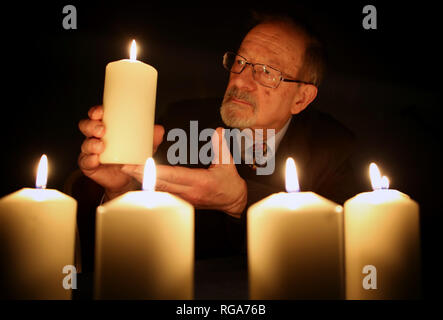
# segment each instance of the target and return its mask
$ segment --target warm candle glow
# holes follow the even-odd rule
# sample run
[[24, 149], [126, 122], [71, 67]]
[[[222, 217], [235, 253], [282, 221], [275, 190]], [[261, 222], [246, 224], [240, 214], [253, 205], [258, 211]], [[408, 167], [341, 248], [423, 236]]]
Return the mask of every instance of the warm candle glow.
[[379, 170], [376, 164], [375, 163], [371, 163], [369, 167], [369, 172], [371, 183], [373, 190], [376, 190], [381, 189], [381, 175]]
[[389, 187], [389, 179], [385, 176], [382, 177], [380, 172], [376, 164], [375, 163], [371, 163], [369, 167], [369, 172], [371, 183], [373, 190], [388, 189]]
[[36, 188], [45, 189], [46, 187], [47, 182], [48, 166], [48, 162], [47, 155], [43, 154], [40, 160], [37, 171], [36, 182]]
[[[382, 176], [376, 164], [372, 162], [369, 167], [369, 172], [373, 191], [359, 193], [344, 203], [344, 231], [345, 251], [346, 299], [351, 300], [389, 300], [418, 299], [420, 294], [420, 230], [419, 205], [407, 195], [397, 190], [389, 189], [389, 180], [386, 176]], [[366, 277], [361, 274], [372, 273], [373, 277]], [[375, 267], [370, 271], [364, 269], [369, 266]], [[377, 278], [382, 281], [377, 283]]]
[[143, 184], [142, 189], [145, 191], [154, 191], [155, 189], [156, 175], [156, 171], [155, 164], [153, 158], [149, 157], [146, 161], [144, 169], [144, 173]]
[[384, 189], [389, 189], [389, 179], [385, 176], [383, 176], [381, 180], [381, 188]]
[[129, 57], [108, 63], [106, 67], [105, 80], [103, 96], [103, 106], [104, 110], [102, 122], [107, 129], [102, 139], [106, 147], [100, 155], [98, 160], [103, 164], [122, 164], [145, 165], [146, 159], [152, 156], [154, 124], [158, 73], [155, 68], [138, 60], [137, 51], [139, 45], [132, 41], [132, 46], [127, 47]]
[[[55, 189], [46, 189], [48, 169], [48, 161], [47, 156], [43, 154], [34, 168], [35, 188], [25, 187], [0, 199], [0, 230], [1, 240], [0, 259], [2, 263], [0, 286], [2, 300], [63, 300], [72, 298], [72, 293], [75, 288], [75, 269], [71, 270], [72, 278], [63, 278], [63, 272], [68, 273], [63, 266], [74, 266], [76, 230], [77, 200]], [[67, 283], [66, 279], [72, 280]]]
[[137, 53], [136, 42], [137, 41], [133, 40], [131, 45], [130, 52], [130, 60], [134, 60], [134, 62], [137, 58]]
[[300, 190], [297, 172], [296, 167], [294, 160], [290, 157], [289, 157], [286, 162], [286, 175], [285, 179], [286, 185], [286, 191], [289, 192], [299, 192]]
[[249, 206], [247, 213], [247, 233], [248, 271], [249, 295], [250, 300], [262, 300], [335, 299], [341, 299], [343, 288], [343, 268], [342, 241], [343, 207], [313, 192], [307, 191], [300, 192], [300, 184], [298, 178], [296, 165], [294, 159], [289, 157], [286, 161], [286, 192], [275, 193]]

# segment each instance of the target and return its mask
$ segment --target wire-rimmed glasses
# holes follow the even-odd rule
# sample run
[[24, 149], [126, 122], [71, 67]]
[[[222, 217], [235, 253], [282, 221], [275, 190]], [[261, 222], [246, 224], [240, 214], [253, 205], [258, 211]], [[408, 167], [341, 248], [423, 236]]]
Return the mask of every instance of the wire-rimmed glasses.
[[299, 80], [284, 78], [282, 72], [270, 66], [264, 64], [247, 62], [247, 59], [236, 53], [232, 52], [226, 52], [223, 57], [223, 65], [225, 69], [232, 73], [239, 74], [244, 70], [247, 65], [249, 65], [252, 67], [252, 71], [253, 79], [263, 86], [271, 88], [277, 88], [281, 81], [288, 82], [308, 84], [312, 84], [312, 83]]

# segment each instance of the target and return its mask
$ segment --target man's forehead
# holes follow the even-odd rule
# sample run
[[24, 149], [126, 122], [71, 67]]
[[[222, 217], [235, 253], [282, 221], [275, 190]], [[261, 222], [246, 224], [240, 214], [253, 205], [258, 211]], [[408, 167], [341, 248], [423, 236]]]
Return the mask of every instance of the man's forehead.
[[278, 65], [282, 63], [278, 60], [279, 55], [278, 51], [264, 46], [258, 50], [256, 44], [248, 41], [244, 41], [240, 47], [238, 51], [239, 54], [245, 57], [249, 60], [253, 60], [254, 63], [263, 63], [271, 65], [273, 64]]
[[299, 37], [293, 33], [287, 32], [279, 26], [267, 25], [263, 26], [259, 26], [251, 30], [244, 39], [239, 49], [239, 54], [243, 54], [246, 58], [253, 59], [262, 59], [254, 62], [258, 63], [264, 63], [281, 67], [288, 63], [292, 65], [299, 65], [301, 61], [301, 56], [304, 50], [304, 44]]

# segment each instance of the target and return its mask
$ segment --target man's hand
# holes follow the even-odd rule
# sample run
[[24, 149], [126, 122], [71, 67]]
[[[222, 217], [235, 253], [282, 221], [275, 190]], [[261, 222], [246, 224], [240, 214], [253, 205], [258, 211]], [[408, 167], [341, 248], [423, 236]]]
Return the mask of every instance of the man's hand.
[[[104, 136], [105, 128], [103, 121], [103, 106], [97, 106], [91, 108], [88, 113], [89, 119], [84, 119], [79, 122], [79, 128], [86, 138], [81, 147], [81, 152], [78, 159], [78, 164], [83, 173], [90, 178], [105, 188], [105, 198], [111, 199], [128, 191], [135, 190], [138, 186], [138, 182], [121, 170], [122, 165], [116, 164], [101, 164], [99, 161], [99, 155], [104, 151], [105, 147], [102, 137]], [[159, 125], [155, 125], [154, 130], [154, 137], [153, 150], [154, 154], [159, 145], [162, 141], [164, 132], [164, 128]]]
[[[208, 169], [194, 169], [177, 166], [160, 165], [156, 166], [157, 173], [156, 190], [169, 192], [178, 196], [188, 201], [197, 208], [221, 210], [234, 217], [239, 218], [241, 213], [246, 206], [247, 196], [247, 188], [246, 183], [239, 175], [223, 135], [223, 129], [218, 127], [212, 138], [212, 142], [214, 153], [214, 161]], [[143, 166], [131, 165], [124, 165], [122, 171], [132, 176], [141, 182], [143, 178]]]

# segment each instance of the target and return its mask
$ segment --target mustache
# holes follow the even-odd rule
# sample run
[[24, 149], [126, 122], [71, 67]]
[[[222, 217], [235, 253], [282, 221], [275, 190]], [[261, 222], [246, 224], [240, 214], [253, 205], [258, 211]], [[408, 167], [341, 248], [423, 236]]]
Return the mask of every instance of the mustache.
[[234, 98], [245, 101], [253, 106], [254, 110], [256, 107], [256, 103], [255, 99], [252, 95], [247, 92], [242, 91], [238, 88], [234, 86], [227, 90], [224, 98], [223, 103], [229, 102], [232, 98]]

